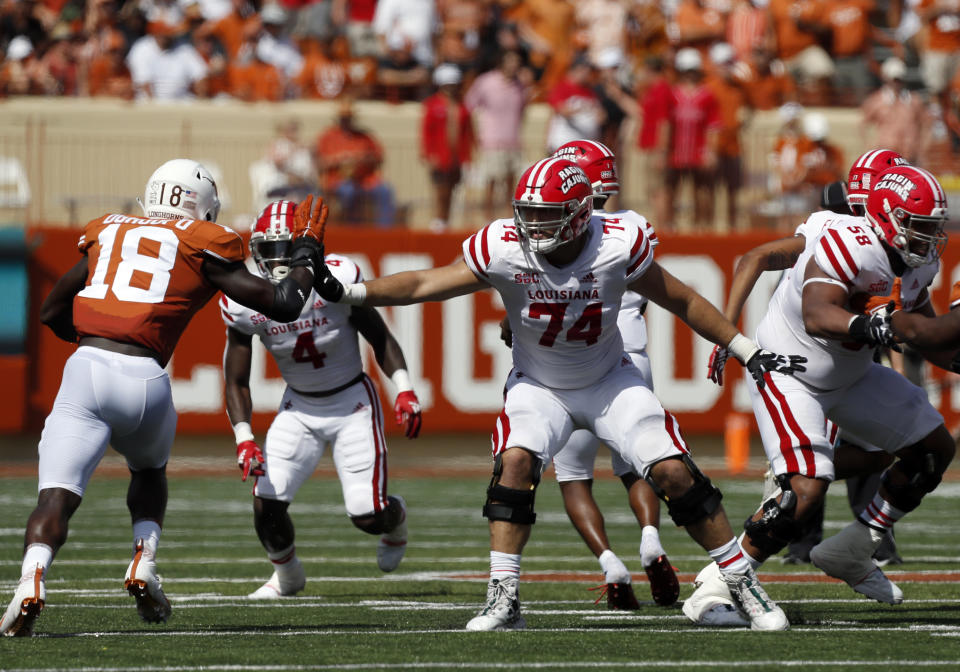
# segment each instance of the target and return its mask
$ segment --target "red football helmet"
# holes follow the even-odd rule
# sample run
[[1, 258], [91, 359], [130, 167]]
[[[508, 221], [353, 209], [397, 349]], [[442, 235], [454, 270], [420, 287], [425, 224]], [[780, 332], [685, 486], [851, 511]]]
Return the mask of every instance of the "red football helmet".
[[295, 210], [297, 205], [294, 201], [278, 200], [267, 205], [258, 216], [253, 226], [250, 242], [250, 250], [260, 272], [265, 278], [275, 282], [282, 280], [289, 273], [290, 253]]
[[946, 196], [941, 186], [931, 173], [918, 167], [904, 165], [888, 169], [876, 175], [866, 203], [866, 218], [880, 238], [897, 251], [905, 263], [911, 267], [917, 267], [936, 260], [940, 256], [948, 238], [943, 229], [948, 214]]
[[[876, 177], [880, 172], [896, 166], [909, 164], [898, 152], [887, 149], [875, 149], [862, 154], [853, 164], [848, 174], [847, 191], [847, 202], [851, 210], [858, 216], [864, 215], [862, 209], [866, 207], [867, 198]], [[856, 211], [858, 206], [862, 211]]]
[[515, 220], [521, 240], [534, 252], [548, 253], [575, 239], [585, 231], [591, 215], [593, 191], [588, 177], [578, 165], [566, 159], [550, 157], [539, 161], [525, 171], [518, 182], [513, 203]]
[[553, 157], [562, 158], [572, 161], [581, 167], [589, 179], [595, 197], [608, 197], [619, 192], [619, 182], [615, 155], [605, 144], [591, 140], [575, 140], [562, 145], [554, 152]]

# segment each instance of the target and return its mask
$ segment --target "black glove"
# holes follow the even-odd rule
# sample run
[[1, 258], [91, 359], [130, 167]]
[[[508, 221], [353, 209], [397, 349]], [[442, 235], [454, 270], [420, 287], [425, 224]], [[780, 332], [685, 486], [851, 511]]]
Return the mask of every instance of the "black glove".
[[316, 271], [314, 279], [314, 288], [323, 299], [329, 302], [336, 303], [340, 301], [344, 293], [344, 289], [343, 285], [330, 271], [326, 264], [321, 262]]
[[745, 366], [757, 383], [758, 388], [762, 389], [765, 385], [764, 374], [771, 371], [789, 375], [807, 370], [802, 364], [808, 361], [806, 357], [795, 355], [784, 356], [766, 350], [760, 349], [750, 357]]
[[304, 266], [308, 267], [313, 271], [315, 278], [320, 267], [325, 267], [323, 262], [324, 256], [324, 246], [312, 238], [306, 237], [301, 237], [294, 240], [291, 246], [291, 261], [289, 265], [291, 269], [295, 267]]
[[872, 347], [883, 346], [898, 352], [902, 351], [901, 347], [894, 341], [894, 334], [891, 327], [891, 317], [895, 307], [895, 301], [890, 301], [884, 308], [870, 315], [859, 315], [852, 319], [849, 325], [849, 333], [855, 341], [867, 344]]

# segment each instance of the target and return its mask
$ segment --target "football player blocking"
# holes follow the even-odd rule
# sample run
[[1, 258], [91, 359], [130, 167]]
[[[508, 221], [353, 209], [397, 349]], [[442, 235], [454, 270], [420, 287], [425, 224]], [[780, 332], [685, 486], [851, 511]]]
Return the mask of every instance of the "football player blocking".
[[472, 631], [525, 628], [518, 593], [521, 554], [536, 519], [534, 500], [543, 467], [564, 445], [575, 428], [587, 429], [627, 460], [667, 503], [668, 512], [720, 565], [732, 596], [755, 630], [780, 630], [789, 626], [782, 610], [769, 598], [744, 558], [722, 507], [720, 492], [695, 465], [681, 441], [675, 421], [665, 412], [625, 352], [616, 322], [624, 292], [629, 288], [674, 313], [705, 338], [728, 347], [759, 382], [771, 370], [787, 375], [802, 369], [802, 358], [765, 351], [745, 337], [712, 305], [654, 262], [651, 242], [635, 220], [607, 226], [592, 210], [592, 184], [580, 167], [568, 160], [552, 157], [537, 162], [523, 173], [515, 192], [513, 220], [496, 220], [463, 242], [463, 257], [445, 267], [400, 273], [361, 283], [342, 284], [329, 270], [322, 270], [315, 286], [323, 299], [355, 305], [400, 305], [446, 299], [493, 287], [501, 296], [513, 331], [513, 367], [505, 386], [505, 404], [494, 431], [494, 444], [499, 446], [483, 512], [488, 519], [491, 542], [490, 576], [485, 602], [466, 628]]
[[125, 458], [132, 475], [126, 498], [133, 529], [133, 553], [122, 584], [134, 599], [140, 616], [147, 622], [164, 622], [172, 612], [157, 573], [156, 557], [167, 500], [166, 466], [175, 432], [176, 412], [172, 403], [169, 378], [164, 368], [191, 316], [218, 291], [274, 319], [287, 322], [300, 315], [318, 269], [323, 267], [319, 228], [326, 219], [327, 206], [309, 196], [297, 211], [289, 274], [277, 285], [248, 272], [243, 264], [244, 252], [240, 235], [215, 223], [220, 207], [216, 186], [207, 169], [192, 160], [176, 159], [161, 165], [147, 181], [142, 205], [146, 217], [110, 213], [85, 225], [78, 246], [83, 257], [59, 279], [39, 310], [42, 321], [61, 338], [79, 346], [65, 364], [61, 386], [39, 441], [38, 504], [27, 520], [20, 582], [0, 621], [0, 634], [29, 637], [46, 602], [45, 580], [55, 554], [66, 541], [69, 520], [79, 506], [90, 477], [109, 444]]
[[[587, 430], [576, 430], [553, 459], [554, 468], [566, 511], [571, 521], [599, 562], [604, 575], [604, 584], [590, 590], [601, 590], [597, 603], [605, 597], [609, 609], [640, 609], [633, 590], [631, 574], [624, 563], [612, 550], [605, 531], [603, 516], [592, 495], [594, 468], [599, 446], [597, 438]], [[662, 606], [672, 605], [679, 597], [679, 582], [659, 538], [660, 511], [659, 500], [653, 490], [617, 452], [611, 451], [611, 464], [614, 475], [620, 479], [627, 491], [629, 504], [641, 528], [640, 556], [654, 602]], [[607, 225], [619, 225], [624, 218], [633, 221], [643, 229], [652, 246], [657, 246], [656, 234], [648, 221], [634, 211], [603, 212], [603, 207], [610, 196], [619, 193], [618, 172], [614, 153], [604, 144], [589, 140], [575, 140], [559, 147], [553, 156], [571, 160], [582, 168], [590, 181], [593, 192], [593, 207]], [[647, 300], [629, 289], [624, 295], [616, 322], [624, 342], [624, 351], [640, 372], [646, 385], [653, 390], [650, 362], [646, 351], [647, 337], [644, 315]], [[504, 318], [504, 333], [509, 334], [509, 321]]]
[[[403, 557], [407, 542], [407, 512], [403, 497], [387, 495], [387, 452], [380, 401], [372, 380], [363, 372], [358, 340], [360, 334], [371, 344], [378, 364], [397, 389], [395, 412], [397, 424], [404, 424], [407, 438], [416, 438], [421, 426], [420, 404], [411, 386], [402, 350], [376, 309], [328, 303], [312, 293], [298, 318], [290, 323], [277, 322], [224, 296], [220, 300], [221, 315], [227, 327], [224, 367], [226, 408], [235, 433], [242, 481], [254, 475], [254, 528], [275, 570], [269, 580], [249, 596], [258, 600], [292, 595], [305, 588], [306, 574], [295, 552], [294, 524], [287, 509], [303, 483], [312, 474], [329, 443], [341, 485], [347, 513], [356, 528], [379, 537], [376, 560], [381, 571], [394, 571]], [[282, 200], [268, 204], [253, 223], [249, 252], [262, 276], [273, 283], [281, 282], [289, 273], [297, 204]], [[252, 400], [249, 382], [254, 334], [273, 357], [287, 386], [261, 452], [250, 427]], [[361, 271], [349, 258], [330, 254], [325, 262], [342, 282], [362, 281]]]
[[[956, 449], [939, 413], [928, 403], [924, 391], [897, 373], [873, 361], [873, 348], [905, 342], [923, 352], [930, 362], [955, 371], [958, 363], [950, 358], [960, 343], [960, 315], [934, 316], [927, 289], [939, 270], [939, 257], [945, 243], [946, 199], [941, 186], [927, 170], [905, 165], [890, 150], [876, 150], [860, 157], [851, 170], [848, 190], [852, 216], [825, 211], [814, 213], [798, 228], [792, 267], [781, 281], [756, 334], [761, 346], [792, 348], [808, 357], [807, 369], [792, 379], [770, 371], [765, 388], [751, 387], [750, 391], [765, 450], [779, 486], [746, 523], [741, 546], [754, 569], [802, 533], [805, 521], [821, 507], [827, 486], [835, 478], [831, 422], [859, 445], [869, 445], [899, 458], [885, 472], [871, 502], [847, 528], [811, 549], [812, 562], [829, 575], [845, 581], [856, 591], [883, 603], [899, 604], [904, 595], [870, 559], [890, 528], [936, 488]], [[684, 606], [684, 612], [697, 623], [718, 623], [710, 613], [730, 598], [715, 566], [710, 564], [697, 576], [697, 589]], [[850, 308], [859, 295], [885, 296], [899, 277], [901, 309], [891, 316], [889, 304], [874, 314], [860, 314]], [[711, 376], [722, 374], [721, 352], [711, 362]], [[730, 297], [741, 305], [743, 297], [732, 292]]]

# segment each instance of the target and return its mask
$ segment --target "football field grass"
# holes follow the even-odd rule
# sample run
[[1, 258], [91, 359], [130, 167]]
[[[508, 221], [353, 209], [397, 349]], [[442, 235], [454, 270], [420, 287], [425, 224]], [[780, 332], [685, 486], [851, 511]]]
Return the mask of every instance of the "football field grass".
[[[529, 629], [523, 632], [469, 633], [462, 629], [483, 600], [488, 566], [488, 534], [480, 511], [488, 478], [474, 470], [425, 477], [410, 469], [391, 474], [390, 490], [405, 496], [409, 509], [410, 543], [399, 570], [384, 576], [375, 565], [376, 538], [356, 531], [345, 516], [338, 482], [326, 470], [307, 483], [290, 509], [297, 529], [297, 550], [309, 576], [306, 589], [296, 597], [264, 602], [244, 599], [272, 573], [252, 527], [250, 483], [241, 483], [225, 458], [222, 475], [171, 474], [169, 507], [157, 562], [174, 612], [167, 624], [143, 624], [121, 583], [130, 557], [130, 526], [125, 504], [126, 479], [120, 470], [98, 471], [71, 526], [70, 537], [47, 576], [47, 604], [32, 639], [0, 638], [0, 670], [64, 669], [103, 672], [111, 670], [631, 670], [778, 669], [833, 670], [960, 669], [960, 526], [956, 525], [960, 482], [950, 478], [896, 529], [903, 563], [887, 572], [905, 591], [905, 603], [895, 607], [869, 601], [808, 565], [785, 565], [775, 557], [760, 570], [768, 592], [785, 608], [793, 628], [783, 633], [754, 633], [745, 628], [705, 629], [686, 621], [678, 604], [667, 609], [653, 605], [638, 556], [639, 532], [618, 482], [603, 477], [595, 485], [613, 547], [634, 573], [639, 612], [611, 612], [587, 590], [603, 581], [598, 565], [567, 520], [551, 470], [545, 478], [537, 499], [538, 520], [523, 558], [520, 596]], [[36, 477], [0, 468], [0, 502], [5, 513], [0, 526], [0, 608], [5, 608], [19, 575], [23, 525], [35, 502]], [[681, 576], [681, 601], [692, 592], [692, 578], [708, 559], [683, 531], [664, 520], [662, 540]], [[735, 529], [759, 502], [760, 479], [716, 478]], [[843, 484], [835, 485], [828, 501], [826, 535], [835, 534], [849, 519]]]

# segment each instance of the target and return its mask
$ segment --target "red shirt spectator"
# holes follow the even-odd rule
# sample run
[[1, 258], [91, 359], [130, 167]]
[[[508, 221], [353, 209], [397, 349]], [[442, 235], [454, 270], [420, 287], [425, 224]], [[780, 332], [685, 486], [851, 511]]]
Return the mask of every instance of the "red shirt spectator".
[[679, 84], [672, 86], [668, 103], [668, 116], [671, 126], [669, 165], [674, 168], [701, 168], [707, 164], [707, 131], [718, 131], [722, 124], [718, 101], [712, 91], [703, 83], [695, 85]]
[[657, 147], [661, 124], [667, 119], [670, 108], [669, 100], [671, 86], [665, 75], [658, 73], [640, 97], [639, 101], [642, 117], [638, 139], [638, 147], [642, 150], [651, 150]]
[[463, 102], [452, 100], [442, 92], [438, 91], [423, 101], [424, 111], [421, 130], [421, 153], [433, 168], [447, 170], [457, 165], [469, 162], [473, 143], [473, 130], [469, 111]]

